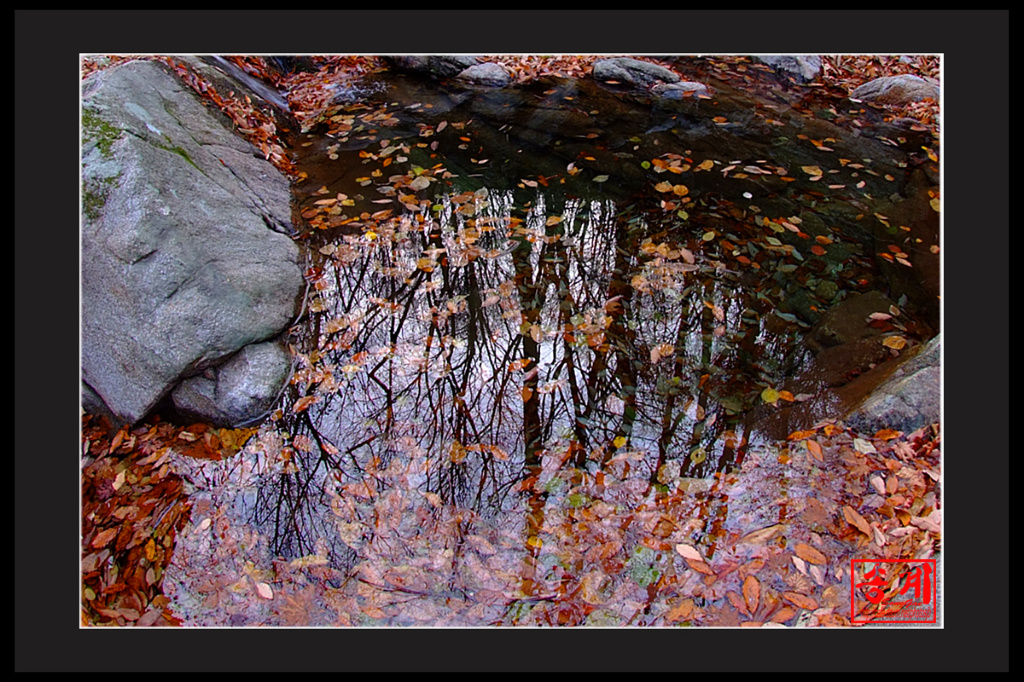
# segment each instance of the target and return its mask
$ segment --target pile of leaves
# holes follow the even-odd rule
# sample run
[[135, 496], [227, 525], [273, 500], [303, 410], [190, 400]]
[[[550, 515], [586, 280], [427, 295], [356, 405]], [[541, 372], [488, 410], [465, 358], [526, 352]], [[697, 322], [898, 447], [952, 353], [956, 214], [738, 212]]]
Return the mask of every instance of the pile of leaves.
[[[642, 465], [644, 455], [622, 446], [606, 468], [595, 473], [568, 466], [569, 450], [547, 450], [541, 467], [517, 486], [521, 507], [493, 517], [444, 503], [437, 495], [410, 485], [430, 465], [428, 453], [411, 445], [387, 464], [378, 460], [365, 469], [364, 477], [328, 490], [337, 533], [355, 556], [350, 569], [338, 565], [321, 544], [313, 553], [290, 560], [269, 556], [266, 537], [231, 518], [229, 485], [209, 489], [179, 541], [182, 545], [169, 590], [186, 625], [353, 626], [752, 626], [845, 627], [884, 615], [886, 607], [864, 597], [851, 574], [851, 560], [928, 559], [941, 544], [940, 436], [936, 425], [908, 434], [885, 431], [866, 437], [827, 421], [810, 430], [792, 434], [786, 444], [753, 446], [740, 468], [705, 479], [682, 478], [668, 466], [652, 478]], [[267, 429], [237, 458], [217, 463], [192, 460], [190, 475], [241, 485], [251, 472], [289, 469], [280, 435]], [[890, 598], [903, 589], [902, 576], [894, 571], [880, 589]], [[486, 448], [468, 445], [465, 456], [482, 457]]]
[[182, 456], [216, 460], [238, 451], [252, 430], [213, 429], [202, 423], [182, 428], [158, 420], [130, 429], [112, 429], [104, 417], [83, 415], [82, 422], [82, 625], [161, 626], [181, 624], [168, 608], [169, 600], [162, 594], [161, 585], [177, 536], [189, 518], [191, 505], [183, 479], [172, 470], [171, 459]]

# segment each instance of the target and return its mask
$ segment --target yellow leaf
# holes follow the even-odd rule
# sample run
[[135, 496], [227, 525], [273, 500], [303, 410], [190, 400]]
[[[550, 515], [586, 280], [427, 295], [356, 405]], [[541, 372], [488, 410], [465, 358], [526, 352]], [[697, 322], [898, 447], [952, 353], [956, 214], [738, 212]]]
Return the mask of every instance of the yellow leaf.
[[767, 403], [774, 404], [779, 400], [780, 396], [778, 391], [774, 388], [768, 387], [763, 390], [761, 394], [762, 400]]
[[629, 441], [623, 436], [619, 436], [614, 439], [613, 443], [616, 448], [620, 448], [624, 446]]
[[885, 338], [881, 343], [885, 346], [897, 350], [903, 349], [906, 345], [906, 339], [898, 335], [894, 335]]

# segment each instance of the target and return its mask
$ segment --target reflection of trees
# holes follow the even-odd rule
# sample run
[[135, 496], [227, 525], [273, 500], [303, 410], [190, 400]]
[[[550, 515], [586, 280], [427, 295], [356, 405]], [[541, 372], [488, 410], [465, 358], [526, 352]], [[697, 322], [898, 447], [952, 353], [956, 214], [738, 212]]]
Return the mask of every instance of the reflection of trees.
[[295, 382], [299, 395], [319, 396], [305, 411], [284, 418], [293, 440], [304, 435], [314, 447], [293, 450], [298, 469], [261, 489], [261, 520], [295, 531], [298, 539], [286, 541], [280, 529], [277, 550], [309, 551], [301, 528], [321, 528], [316, 512], [302, 506], [325, 502], [325, 487], [366, 480], [398, 454], [424, 460], [423, 473], [407, 482], [456, 505], [481, 509], [500, 509], [524, 468], [537, 470], [547, 450], [568, 450], [574, 467], [601, 466], [623, 449], [639, 450], [653, 480], [661, 464], [678, 461], [681, 476], [706, 476], [728, 462], [739, 445], [737, 407], [753, 393], [759, 355], [745, 352], [777, 342], [748, 311], [752, 299], [706, 258], [685, 260], [684, 249], [700, 247], [651, 208], [569, 200], [558, 211], [549, 209], [542, 194], [526, 209], [509, 193], [479, 191], [441, 198], [437, 210], [383, 221], [375, 227], [376, 238], [348, 237], [326, 246], [308, 338], [302, 339], [302, 363]]

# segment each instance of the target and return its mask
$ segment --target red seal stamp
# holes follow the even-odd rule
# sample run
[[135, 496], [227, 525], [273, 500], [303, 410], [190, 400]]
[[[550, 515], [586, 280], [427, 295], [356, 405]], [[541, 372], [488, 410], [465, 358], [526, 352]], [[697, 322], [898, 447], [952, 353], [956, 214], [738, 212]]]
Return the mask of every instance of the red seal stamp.
[[912, 623], [932, 623], [937, 623], [936, 564], [935, 559], [900, 560], [855, 560], [851, 561], [851, 624]]

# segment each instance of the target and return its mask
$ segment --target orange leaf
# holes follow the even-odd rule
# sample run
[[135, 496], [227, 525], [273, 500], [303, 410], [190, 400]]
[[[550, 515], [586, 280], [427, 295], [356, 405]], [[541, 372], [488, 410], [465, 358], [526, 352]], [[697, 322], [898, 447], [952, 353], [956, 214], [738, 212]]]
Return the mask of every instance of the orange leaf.
[[870, 526], [866, 520], [858, 513], [848, 505], [843, 507], [843, 512], [844, 516], [848, 522], [856, 527], [870, 538], [873, 538], [873, 534]]
[[794, 592], [786, 592], [782, 595], [789, 601], [800, 608], [812, 611], [818, 608], [818, 603], [813, 598]]
[[796, 615], [796, 611], [789, 607], [785, 607], [772, 616], [771, 621], [775, 623], [784, 623], [786, 622]]
[[806, 445], [808, 449], [815, 458], [823, 462], [823, 454], [821, 446], [816, 440], [811, 439], [806, 441]]
[[666, 620], [670, 623], [680, 620], [688, 620], [694, 608], [694, 600], [688, 598], [682, 600], [679, 604], [671, 609], [666, 615]]
[[296, 401], [293, 407], [293, 412], [298, 413], [307, 409], [312, 404], [318, 400], [318, 396], [304, 396]]
[[794, 548], [796, 555], [809, 563], [822, 565], [827, 563], [827, 557], [820, 552], [809, 545], [803, 543], [799, 543]]
[[751, 613], [756, 612], [759, 603], [760, 587], [759, 581], [753, 576], [748, 576], [743, 583], [743, 593], [745, 602], [748, 609]]
[[120, 527], [115, 527], [103, 531], [97, 534], [91, 543], [92, 548], [100, 548], [105, 546], [116, 536], [120, 529]]

